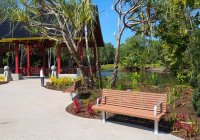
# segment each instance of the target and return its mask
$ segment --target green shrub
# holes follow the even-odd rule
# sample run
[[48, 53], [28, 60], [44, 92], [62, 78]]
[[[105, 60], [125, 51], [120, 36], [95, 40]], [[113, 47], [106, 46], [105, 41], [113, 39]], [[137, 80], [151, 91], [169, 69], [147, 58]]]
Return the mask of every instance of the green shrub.
[[186, 74], [182, 73], [178, 73], [176, 78], [178, 83], [179, 84], [183, 84], [187, 81], [187, 77]]
[[111, 83], [110, 85], [112, 78], [113, 77], [104, 77], [106, 78], [102, 78], [102, 84], [103, 88], [110, 89], [111, 87]]
[[192, 77], [191, 79], [190, 77], [189, 84], [189, 85], [193, 87], [193, 88], [197, 88], [198, 86], [198, 82], [196, 77]]
[[126, 85], [126, 81], [125, 77], [121, 76], [119, 76], [117, 82], [117, 89], [120, 90], [126, 90], [127, 89]]
[[200, 115], [200, 88], [197, 89], [199, 90], [194, 91], [193, 94], [192, 101], [193, 107], [195, 111], [197, 116], [199, 117]]
[[0, 76], [0, 81], [4, 81], [5, 77], [4, 76]]
[[173, 104], [174, 109], [175, 107], [176, 103], [176, 99], [177, 101], [180, 97], [181, 98], [182, 95], [180, 91], [179, 93], [175, 88], [172, 88], [169, 92], [167, 96], [167, 104]]
[[52, 85], [56, 87], [57, 88], [67, 87], [68, 86], [72, 86], [73, 84], [76, 79], [75, 79], [71, 77], [51, 77], [50, 79], [52, 83]]
[[139, 84], [141, 81], [141, 74], [137, 73], [139, 72], [134, 72], [131, 77], [131, 81], [132, 89], [135, 91], [139, 91]]
[[158, 86], [157, 85], [159, 84], [158, 75], [154, 73], [150, 73], [149, 76], [149, 78], [150, 82], [149, 80], [150, 84]]

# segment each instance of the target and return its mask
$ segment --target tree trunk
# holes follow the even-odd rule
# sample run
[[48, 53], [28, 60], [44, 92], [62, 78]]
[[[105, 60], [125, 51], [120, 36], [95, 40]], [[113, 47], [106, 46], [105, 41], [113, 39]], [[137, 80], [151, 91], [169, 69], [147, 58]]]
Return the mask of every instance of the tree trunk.
[[119, 60], [120, 46], [120, 40], [118, 35], [117, 40], [117, 49], [115, 54], [114, 67], [112, 75], [111, 86], [112, 89], [116, 88], [116, 85], [118, 73], [118, 68]]
[[89, 53], [89, 49], [88, 38], [88, 29], [86, 24], [85, 26], [85, 36], [86, 48], [87, 62], [88, 60], [89, 74], [90, 72], [88, 79], [89, 77], [89, 88], [92, 88], [94, 84], [93, 81], [93, 74], [91, 64]]
[[[120, 54], [120, 47], [121, 37], [123, 32], [125, 28], [125, 27], [124, 25], [122, 29], [121, 26], [122, 14], [118, 14], [118, 34], [116, 38], [117, 46], [116, 52], [115, 54], [114, 67], [112, 75], [111, 86], [112, 89], [116, 88], [116, 85], [118, 73], [118, 69]], [[120, 0], [119, 3], [119, 13], [123, 12], [122, 11], [122, 1]]]
[[97, 44], [96, 39], [93, 33], [92, 35], [94, 40], [94, 44], [96, 45], [94, 45], [96, 53], [96, 60], [95, 64], [97, 69], [96, 70], [98, 71], [99, 81], [99, 88], [103, 89], [101, 88], [103, 88], [102, 85], [102, 81], [101, 70], [101, 66], [99, 62], [99, 55], [100, 57]]

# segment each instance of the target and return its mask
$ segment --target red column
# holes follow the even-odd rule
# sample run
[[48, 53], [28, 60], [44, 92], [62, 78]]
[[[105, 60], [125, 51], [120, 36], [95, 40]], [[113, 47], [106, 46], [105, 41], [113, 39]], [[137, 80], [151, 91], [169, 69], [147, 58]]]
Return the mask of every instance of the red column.
[[42, 43], [42, 51], [43, 61], [43, 65], [44, 75], [46, 75], [46, 58], [45, 51], [45, 47]]
[[61, 56], [60, 58], [61, 54], [60, 49], [61, 49], [59, 45], [57, 48], [57, 73], [60, 74], [61, 62]]
[[96, 58], [97, 60], [96, 55], [96, 49], [97, 48], [93, 47], [94, 60], [94, 71], [96, 74]]
[[15, 43], [15, 73], [18, 74], [19, 72], [19, 51], [18, 53], [19, 49], [19, 43]]
[[27, 73], [29, 77], [30, 75], [30, 47], [32, 46], [27, 46], [27, 51], [26, 49], [27, 53]]

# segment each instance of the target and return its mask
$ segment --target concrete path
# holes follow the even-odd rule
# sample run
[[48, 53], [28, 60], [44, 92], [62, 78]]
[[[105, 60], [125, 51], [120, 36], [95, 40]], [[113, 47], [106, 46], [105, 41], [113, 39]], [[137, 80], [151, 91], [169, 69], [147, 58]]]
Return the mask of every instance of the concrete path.
[[26, 79], [28, 80], [13, 81], [8, 84], [4, 85], [0, 85], [0, 140], [178, 140], [180, 139], [169, 134], [165, 134], [161, 133], [157, 136], [153, 134], [152, 130], [148, 130], [145, 128], [139, 128], [139, 126], [131, 126], [123, 125], [111, 122], [107, 122], [106, 124], [102, 124], [100, 120], [87, 119], [74, 116], [65, 112], [65, 107], [70, 103], [70, 99], [69, 94], [65, 94], [59, 91], [48, 90], [44, 88], [40, 87], [40, 79]]

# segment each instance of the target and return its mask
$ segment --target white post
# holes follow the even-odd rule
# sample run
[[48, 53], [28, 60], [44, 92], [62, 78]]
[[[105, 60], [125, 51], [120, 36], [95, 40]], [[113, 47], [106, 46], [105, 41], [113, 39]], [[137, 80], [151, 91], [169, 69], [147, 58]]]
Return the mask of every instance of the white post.
[[158, 121], [155, 120], [154, 123], [154, 134], [156, 134], [157, 136], [158, 132]]
[[106, 112], [104, 111], [102, 111], [102, 122], [105, 123], [106, 119]]
[[73, 101], [73, 97], [72, 92], [70, 92], [70, 96], [72, 101]]

